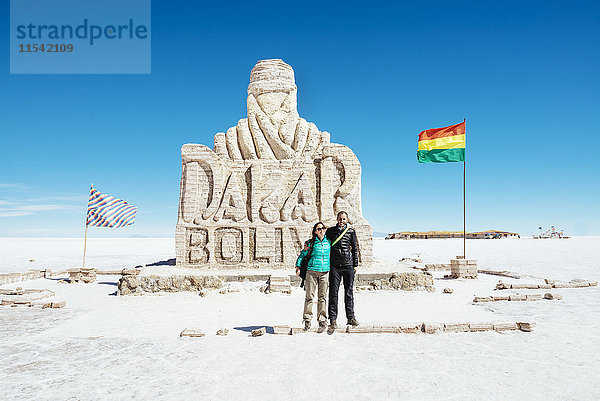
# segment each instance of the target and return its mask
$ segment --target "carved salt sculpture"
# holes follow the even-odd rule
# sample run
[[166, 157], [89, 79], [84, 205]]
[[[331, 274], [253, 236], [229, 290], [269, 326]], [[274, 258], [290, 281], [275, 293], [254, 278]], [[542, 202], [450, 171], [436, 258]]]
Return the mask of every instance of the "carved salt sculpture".
[[292, 68], [280, 59], [260, 60], [251, 71], [247, 102], [247, 117], [238, 121], [237, 125], [215, 135], [213, 149], [197, 144], [185, 144], [182, 148], [182, 173], [178, 219], [176, 230], [176, 262], [178, 267], [205, 268], [292, 268], [305, 240], [309, 238], [314, 224], [321, 220], [327, 227], [336, 224], [336, 213], [343, 210], [348, 213], [350, 224], [356, 231], [359, 242], [359, 259], [361, 265], [369, 265], [372, 260], [372, 228], [362, 215], [361, 202], [361, 166], [355, 154], [346, 146], [330, 142], [330, 134], [299, 117], [297, 109], [297, 89]]

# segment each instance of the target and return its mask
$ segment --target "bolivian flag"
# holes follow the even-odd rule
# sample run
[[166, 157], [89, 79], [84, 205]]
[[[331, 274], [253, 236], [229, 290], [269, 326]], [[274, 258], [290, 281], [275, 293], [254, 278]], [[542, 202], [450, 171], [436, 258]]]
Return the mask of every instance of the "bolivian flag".
[[434, 162], [438, 163], [449, 162], [461, 162], [465, 160], [466, 134], [465, 122], [441, 128], [430, 129], [423, 131], [419, 134], [417, 157], [420, 163], [425, 163]]

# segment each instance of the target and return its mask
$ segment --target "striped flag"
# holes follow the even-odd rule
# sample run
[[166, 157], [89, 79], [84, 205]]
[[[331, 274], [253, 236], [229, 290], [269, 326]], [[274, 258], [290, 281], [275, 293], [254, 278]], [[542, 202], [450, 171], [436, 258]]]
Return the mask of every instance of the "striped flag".
[[421, 132], [419, 135], [417, 158], [420, 163], [437, 162], [435, 163], [450, 162], [458, 162], [465, 161], [466, 135], [466, 123], [462, 122], [451, 126], [426, 130]]
[[137, 207], [133, 206], [122, 200], [102, 193], [93, 188], [92, 185], [89, 199], [87, 213], [86, 225], [91, 226], [117, 228], [133, 224], [137, 211]]

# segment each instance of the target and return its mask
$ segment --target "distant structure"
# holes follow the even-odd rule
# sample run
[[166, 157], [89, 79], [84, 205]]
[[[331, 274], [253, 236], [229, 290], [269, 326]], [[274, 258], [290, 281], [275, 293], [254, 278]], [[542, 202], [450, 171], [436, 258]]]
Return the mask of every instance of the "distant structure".
[[350, 224], [356, 231], [359, 242], [359, 263], [369, 265], [372, 259], [372, 228], [362, 215], [361, 200], [361, 164], [350, 148], [330, 141], [330, 134], [299, 116], [297, 108], [297, 89], [292, 67], [279, 59], [260, 60], [251, 71], [246, 101], [247, 115], [226, 131], [215, 134], [213, 148], [198, 144], [185, 144], [182, 148], [182, 171], [178, 219], [175, 236], [176, 250], [176, 263], [177, 267], [230, 269], [243, 268], [291, 268], [316, 222], [321, 221], [328, 226], [336, 225], [336, 214], [342, 210], [347, 212]]
[[[425, 232], [401, 232], [388, 234], [386, 239], [436, 239], [459, 238], [463, 238], [463, 233], [458, 231], [427, 231]], [[467, 239], [489, 239], [512, 238], [521, 238], [518, 233], [494, 230], [486, 230], [488, 231], [473, 232], [465, 234]]]
[[538, 227], [540, 231], [538, 235], [533, 235], [533, 239], [549, 239], [553, 238], [562, 239], [567, 239], [571, 237], [564, 235], [564, 234], [563, 230], [558, 231], [555, 227], [556, 226], [552, 226], [548, 229], [544, 233], [542, 227]]

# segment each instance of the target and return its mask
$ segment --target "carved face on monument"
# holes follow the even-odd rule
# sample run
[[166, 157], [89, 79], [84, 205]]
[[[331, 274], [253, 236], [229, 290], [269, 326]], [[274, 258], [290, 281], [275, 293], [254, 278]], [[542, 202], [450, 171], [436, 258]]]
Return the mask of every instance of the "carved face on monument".
[[[262, 60], [257, 63], [251, 72], [248, 90], [249, 99], [253, 96], [261, 110], [268, 116], [278, 129], [285, 121], [298, 119], [297, 104], [297, 88], [295, 82], [293, 69], [287, 64], [280, 60]], [[249, 116], [253, 111], [252, 102], [249, 101], [248, 112]]]
[[320, 132], [315, 125], [299, 117], [297, 109], [297, 88], [295, 83], [293, 68], [279, 59], [260, 60], [252, 69], [248, 88], [247, 105], [247, 118], [240, 120], [236, 126], [231, 128], [225, 133], [216, 133], [214, 151], [224, 157], [235, 160], [270, 159], [270, 160], [307, 159], [312, 157], [319, 147], [329, 144], [329, 134], [325, 132]]

